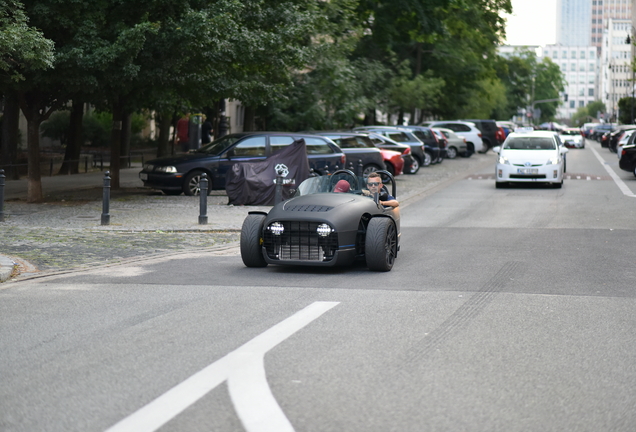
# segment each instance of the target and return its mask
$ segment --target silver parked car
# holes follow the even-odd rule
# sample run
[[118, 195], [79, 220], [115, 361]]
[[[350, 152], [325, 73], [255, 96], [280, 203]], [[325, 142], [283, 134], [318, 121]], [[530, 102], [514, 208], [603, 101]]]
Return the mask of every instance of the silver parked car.
[[456, 158], [458, 154], [465, 154], [467, 151], [467, 143], [466, 138], [458, 135], [453, 131], [449, 129], [445, 128], [433, 128], [433, 130], [438, 131], [446, 138], [447, 142], [446, 154], [446, 158], [451, 159]]

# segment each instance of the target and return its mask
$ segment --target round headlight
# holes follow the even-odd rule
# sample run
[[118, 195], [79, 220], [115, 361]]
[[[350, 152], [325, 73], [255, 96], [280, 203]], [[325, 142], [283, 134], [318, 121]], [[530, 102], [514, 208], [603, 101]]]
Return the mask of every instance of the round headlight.
[[268, 226], [268, 229], [275, 235], [280, 236], [284, 231], [284, 226], [279, 222], [274, 222]]
[[322, 237], [324, 237], [328, 236], [331, 232], [332, 231], [330, 226], [328, 224], [324, 223], [321, 224], [317, 226], [317, 234]]

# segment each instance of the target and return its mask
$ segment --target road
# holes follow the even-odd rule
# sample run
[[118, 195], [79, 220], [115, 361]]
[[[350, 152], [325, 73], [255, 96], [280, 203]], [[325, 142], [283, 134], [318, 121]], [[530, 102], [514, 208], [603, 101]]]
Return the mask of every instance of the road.
[[14, 283], [0, 292], [0, 430], [7, 431], [354, 431], [633, 431], [636, 427], [636, 261], [634, 254], [636, 207], [636, 177], [618, 169], [616, 156], [591, 141], [584, 150], [571, 150], [567, 156], [569, 177], [561, 190], [531, 186], [494, 189], [493, 166], [482, 166], [403, 203], [401, 252], [391, 273], [371, 273], [363, 266], [330, 270], [275, 267], [245, 269], [235, 249], [219, 256], [203, 253], [160, 258], [119, 266], [117, 271], [101, 268]]

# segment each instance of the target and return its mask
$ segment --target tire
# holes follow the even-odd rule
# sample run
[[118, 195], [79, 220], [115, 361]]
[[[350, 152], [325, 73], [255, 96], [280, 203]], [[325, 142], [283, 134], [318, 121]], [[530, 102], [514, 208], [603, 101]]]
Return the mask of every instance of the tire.
[[162, 189], [162, 191], [165, 195], [176, 196], [174, 195], [179, 195], [183, 192], [180, 190], [170, 190]]
[[[183, 186], [182, 186], [184, 194], [190, 196], [198, 196], [200, 193], [200, 182], [203, 171], [197, 170], [187, 175], [184, 180]], [[208, 179], [209, 179], [208, 186], [211, 183], [209, 176]], [[208, 187], [208, 195], [210, 191], [210, 187]]]
[[382, 169], [378, 166], [373, 164], [369, 164], [363, 167], [363, 177], [365, 178], [372, 172], [376, 172]]
[[457, 157], [458, 153], [457, 149], [454, 147], [449, 147], [448, 149], [447, 147], [447, 152], [446, 157], [449, 159], [454, 159]]
[[244, 221], [242, 226], [240, 238], [240, 247], [241, 257], [246, 267], [264, 267], [268, 265], [263, 256], [261, 248], [261, 234], [266, 216], [258, 214], [249, 214]]
[[490, 142], [486, 140], [483, 140], [483, 145], [482, 150], [481, 150], [477, 153], [484, 154], [488, 152], [488, 151], [491, 147]]
[[635, 167], [633, 172], [634, 174], [635, 177], [636, 175], [636, 167]]
[[496, 182], [495, 185], [497, 189], [502, 189], [507, 187], [508, 185], [507, 183], [501, 182]]
[[417, 157], [413, 157], [413, 161], [411, 166], [410, 169], [409, 174], [416, 174], [419, 170], [421, 165], [419, 160]]
[[367, 229], [365, 241], [365, 255], [367, 267], [372, 271], [386, 272], [392, 269], [397, 253], [397, 231], [394, 223], [392, 219], [384, 217], [375, 217], [370, 220]]
[[393, 176], [395, 176], [395, 169], [391, 163], [385, 162], [386, 168], [387, 171]]
[[554, 183], [553, 186], [554, 188], [558, 189], [562, 188], [563, 185], [563, 181], [559, 182], [561, 183]]
[[432, 161], [432, 157], [429, 152], [424, 152], [424, 161], [422, 161], [422, 166], [427, 167], [431, 165]]

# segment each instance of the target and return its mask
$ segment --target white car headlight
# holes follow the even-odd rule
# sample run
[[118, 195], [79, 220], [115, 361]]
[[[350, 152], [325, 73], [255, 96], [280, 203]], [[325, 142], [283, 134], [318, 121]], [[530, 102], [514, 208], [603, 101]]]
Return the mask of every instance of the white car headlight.
[[549, 159], [548, 160], [546, 164], [547, 165], [555, 165], [560, 163], [560, 158], [558, 157], [553, 157]]
[[505, 157], [503, 156], [499, 156], [498, 159], [498, 163], [503, 164], [510, 164], [509, 160]]
[[156, 171], [158, 172], [171, 173], [176, 173], [177, 171], [176, 167], [172, 166], [162, 166], [160, 167], [156, 167]]

